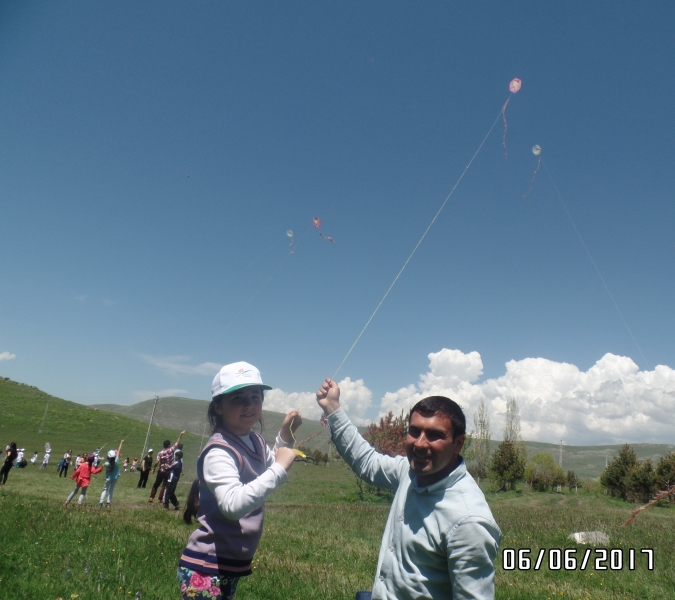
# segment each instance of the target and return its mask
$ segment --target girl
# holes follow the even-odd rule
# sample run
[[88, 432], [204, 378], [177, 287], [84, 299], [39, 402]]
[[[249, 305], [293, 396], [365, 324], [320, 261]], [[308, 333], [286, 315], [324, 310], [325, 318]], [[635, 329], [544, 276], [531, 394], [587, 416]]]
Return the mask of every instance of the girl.
[[102, 467], [98, 469], [94, 467], [95, 455], [91, 454], [87, 457], [87, 461], [80, 464], [80, 465], [71, 476], [71, 479], [76, 480], [76, 487], [69, 495], [63, 505], [67, 506], [79, 489], [81, 491], [78, 501], [78, 505], [81, 505], [83, 501], [90, 483], [91, 476], [102, 471]]
[[124, 462], [123, 465], [125, 474], [127, 471], [127, 469], [129, 465], [129, 457], [127, 457]]
[[[287, 474], [296, 456], [292, 448], [294, 438], [292, 433], [303, 423], [297, 410], [288, 411], [275, 443], [275, 453], [268, 449], [263, 436], [250, 430], [262, 415], [263, 391], [272, 389], [263, 383], [258, 369], [244, 361], [224, 366], [216, 376], [212, 385], [212, 400], [207, 411], [213, 434], [202, 451], [197, 462], [199, 489], [199, 508], [196, 516], [200, 526], [191, 536], [179, 562], [178, 577], [183, 599], [202, 597], [220, 600], [231, 600], [234, 596], [239, 579], [252, 573], [251, 563], [262, 533], [264, 502], [271, 491], [287, 480]], [[187, 511], [195, 502], [188, 502]]]
[[136, 471], [136, 467], [138, 462], [138, 458], [136, 457], [135, 457], [130, 468], [130, 472], [134, 472]]
[[119, 464], [120, 460], [119, 457], [124, 440], [121, 441], [117, 451], [111, 449], [108, 453], [108, 459], [104, 464], [106, 472], [106, 480], [100, 497], [99, 508], [102, 508], [106, 493], [108, 495], [106, 507], [110, 507], [114, 491], [115, 486], [120, 475]]

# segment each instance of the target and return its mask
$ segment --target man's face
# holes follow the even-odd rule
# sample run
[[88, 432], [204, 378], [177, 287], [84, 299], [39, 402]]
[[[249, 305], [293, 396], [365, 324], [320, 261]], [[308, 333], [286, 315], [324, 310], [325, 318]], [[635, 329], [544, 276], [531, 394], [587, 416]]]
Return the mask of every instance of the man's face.
[[430, 485], [448, 475], [455, 467], [466, 437], [465, 433], [454, 440], [452, 422], [448, 417], [441, 413], [426, 417], [417, 412], [412, 414], [406, 440], [406, 454], [412, 470], [417, 476], [417, 481], [420, 486]]

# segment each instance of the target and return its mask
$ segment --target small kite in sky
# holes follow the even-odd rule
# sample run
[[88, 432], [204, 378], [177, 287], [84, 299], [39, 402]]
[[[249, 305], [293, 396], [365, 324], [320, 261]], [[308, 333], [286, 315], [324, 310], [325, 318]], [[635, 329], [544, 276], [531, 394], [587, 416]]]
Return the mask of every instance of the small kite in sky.
[[335, 239], [334, 241], [331, 237], [328, 236], [325, 236], [321, 233], [319, 233], [320, 237], [324, 239], [325, 240], [335, 243]]
[[314, 217], [312, 221], [313, 227], [318, 229], [319, 228], [321, 227], [322, 223], [320, 218], [318, 217]]
[[530, 186], [527, 192], [523, 197], [527, 197], [532, 190], [536, 175], [540, 167], [541, 161], [541, 153], [542, 149], [539, 145], [535, 145], [532, 149], [533, 154], [538, 157], [537, 165], [533, 174]]
[[290, 239], [289, 251], [292, 255], [293, 252], [292, 247], [293, 247], [294, 239], [294, 234], [292, 230], [288, 230], [286, 234]]
[[[505, 159], [507, 158], [506, 140], [507, 130], [507, 121], [505, 112], [508, 104], [512, 96], [509, 96], [501, 111], [503, 119], [504, 125], [503, 144]], [[514, 78], [509, 85], [509, 89], [512, 94], [517, 93], [521, 89], [522, 83], [520, 79]]]

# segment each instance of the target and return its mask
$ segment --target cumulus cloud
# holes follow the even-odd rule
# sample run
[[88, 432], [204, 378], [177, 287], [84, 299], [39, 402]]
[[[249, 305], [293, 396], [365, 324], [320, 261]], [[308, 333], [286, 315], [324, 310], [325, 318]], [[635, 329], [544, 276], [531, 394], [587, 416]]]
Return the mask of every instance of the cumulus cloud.
[[17, 357], [16, 356], [16, 355], [12, 353], [8, 352], [4, 352], [0, 353], [0, 361], [7, 360], [11, 360]]
[[195, 365], [190, 363], [190, 356], [184, 356], [154, 357], [149, 355], [141, 355], [141, 358], [148, 363], [169, 374], [174, 375], [180, 374], [197, 375], [209, 375], [214, 376], [220, 370], [221, 365], [217, 363], [207, 362]]
[[[264, 409], [284, 413], [293, 408], [299, 408], [303, 416], [311, 419], [318, 420], [322, 413], [316, 402], [315, 392], [295, 392], [287, 393], [280, 389], [276, 388], [265, 393]], [[372, 398], [372, 392], [365, 385], [362, 379], [353, 381], [348, 377], [338, 383], [341, 390], [340, 404], [348, 413], [352, 421], [357, 425], [366, 425], [371, 422], [364, 416], [371, 404]]]
[[140, 401], [148, 400], [149, 399], [154, 399], [156, 395], [161, 398], [175, 396], [188, 393], [188, 390], [182, 389], [163, 389], [165, 390], [149, 391], [135, 391], [132, 393], [134, 397]]
[[632, 359], [608, 353], [585, 372], [574, 365], [540, 358], [507, 361], [505, 375], [479, 382], [484, 365], [478, 352], [463, 353], [459, 350], [445, 349], [429, 355], [429, 371], [421, 375], [418, 382], [384, 395], [380, 405], [380, 416], [392, 411], [409, 410], [419, 399], [431, 395], [444, 395], [452, 398], [464, 407], [470, 429], [473, 413], [482, 398], [489, 409], [494, 438], [501, 439], [507, 400], [515, 397], [520, 410], [522, 436], [528, 440], [555, 443], [561, 439], [576, 445], [612, 444], [630, 442], [672, 443], [672, 432], [675, 428], [675, 369], [660, 364], [652, 371], [641, 371]]

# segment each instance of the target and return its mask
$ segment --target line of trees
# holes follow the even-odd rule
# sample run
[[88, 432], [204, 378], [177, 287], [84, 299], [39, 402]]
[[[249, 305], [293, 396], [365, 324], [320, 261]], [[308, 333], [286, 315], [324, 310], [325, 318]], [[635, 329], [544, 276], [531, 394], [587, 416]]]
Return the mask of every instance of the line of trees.
[[[622, 447], [618, 455], [607, 466], [600, 479], [602, 486], [614, 497], [618, 497], [631, 502], [648, 502], [659, 490], [665, 490], [675, 485], [675, 451], [661, 458], [655, 468], [650, 458], [640, 462], [632, 447], [627, 444]], [[669, 501], [673, 502], [672, 494]]]

